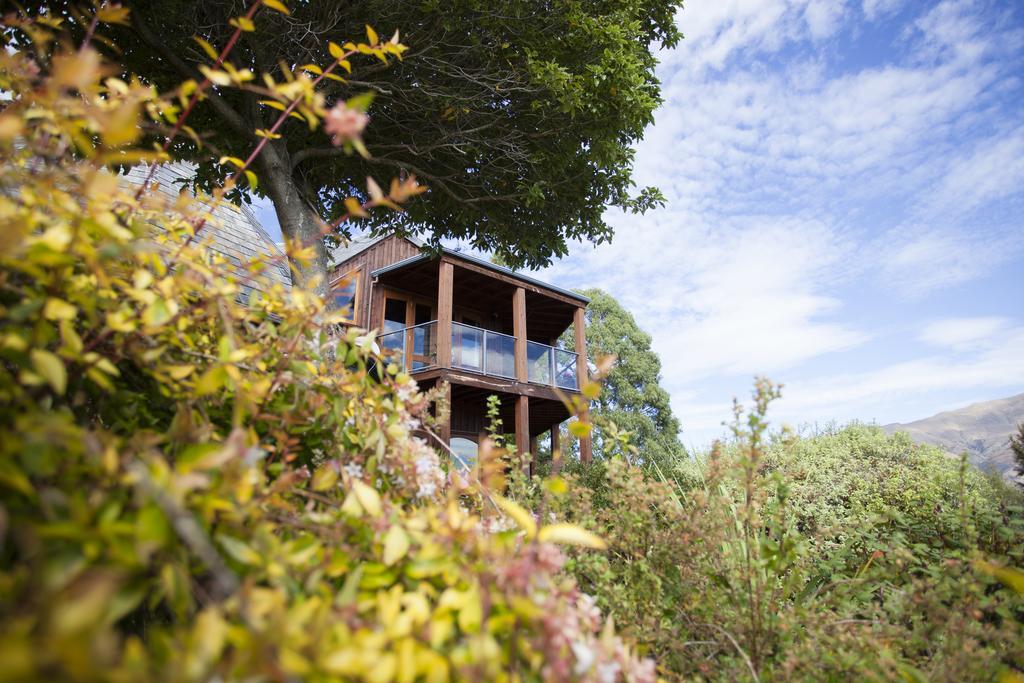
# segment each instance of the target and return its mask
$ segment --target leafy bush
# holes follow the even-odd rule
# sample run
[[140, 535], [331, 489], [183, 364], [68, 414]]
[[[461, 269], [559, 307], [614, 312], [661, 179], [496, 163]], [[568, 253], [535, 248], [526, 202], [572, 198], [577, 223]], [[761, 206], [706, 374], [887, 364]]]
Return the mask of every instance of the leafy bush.
[[935, 448], [915, 445], [903, 435], [887, 436], [876, 428], [858, 425], [808, 438], [768, 434], [765, 415], [776, 388], [761, 382], [750, 414], [737, 412], [733, 441], [718, 445], [699, 462], [702, 483], [687, 490], [655, 480], [619, 459], [569, 467], [571, 497], [561, 502], [558, 512], [600, 532], [609, 544], [608, 554], [573, 556], [568, 563], [578, 580], [670, 674], [718, 679], [829, 679], [992, 680], [1024, 668], [1024, 600], [996, 580], [1024, 583], [1024, 575], [1004, 567], [1024, 565], [1024, 505], [1017, 494]]
[[[166, 130], [197, 84], [167, 101], [142, 84], [114, 79], [92, 47], [61, 45], [46, 23], [11, 19], [0, 56], [0, 88], [13, 95], [0, 114], [0, 660], [0, 680], [432, 680], [653, 680], [653, 663], [639, 659], [573, 581], [558, 573], [565, 559], [556, 543], [602, 545], [577, 527], [554, 524], [538, 528], [533, 516], [477, 481], [449, 483], [445, 462], [414, 433], [429, 426], [429, 398], [393, 366], [384, 369], [369, 335], [330, 333], [337, 318], [319, 298], [297, 288], [288, 293], [259, 276], [266, 263], [232, 268], [205, 249], [199, 229], [214, 216], [184, 195], [174, 203], [123, 185], [107, 167], [161, 156], [134, 146], [141, 126]], [[303, 116], [317, 124], [326, 111], [307, 81], [303, 88], [286, 83], [274, 95], [301, 99]], [[236, 300], [242, 282], [261, 281], [262, 292], [243, 307]], [[98, 21], [123, 21], [123, 9], [104, 7]]]

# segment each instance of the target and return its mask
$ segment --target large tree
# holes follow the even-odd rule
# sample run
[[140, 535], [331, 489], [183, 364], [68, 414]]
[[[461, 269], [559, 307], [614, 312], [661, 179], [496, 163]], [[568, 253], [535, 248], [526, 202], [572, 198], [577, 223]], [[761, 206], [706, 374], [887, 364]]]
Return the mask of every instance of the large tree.
[[586, 310], [586, 331], [589, 360], [594, 365], [600, 356], [612, 354], [617, 358], [604, 380], [600, 396], [592, 402], [591, 410], [596, 426], [593, 443], [595, 456], [599, 458], [615, 448], [602, 426], [611, 422], [620, 430], [628, 431], [631, 443], [637, 447], [639, 464], [651, 467], [656, 465], [665, 473], [676, 468], [685, 452], [679, 438], [680, 424], [671, 409], [669, 393], [660, 385], [661, 360], [651, 347], [651, 337], [639, 327], [632, 315], [611, 295], [599, 289], [587, 289], [580, 292], [591, 300]]
[[[380, 213], [370, 218], [373, 230], [418, 232], [431, 239], [456, 238], [501, 255], [509, 264], [537, 266], [565, 253], [567, 239], [608, 240], [613, 232], [601, 216], [608, 204], [642, 211], [661, 197], [655, 188], [632, 191], [633, 149], [659, 102], [653, 47], [674, 45], [681, 38], [673, 17], [682, 0], [384, 0], [292, 0], [289, 15], [263, 8], [255, 14], [256, 32], [245, 32], [229, 57], [232, 64], [280, 79], [303, 65], [329, 63], [328, 42], [363, 38], [365, 24], [388, 36], [397, 28], [409, 49], [402, 61], [353, 60], [354, 75], [347, 82], [325, 81], [328, 103], [368, 91], [376, 94], [364, 140], [371, 157], [346, 154], [320, 130], [312, 130], [301, 121], [290, 121], [257, 159], [258, 193], [272, 199], [284, 236], [309, 242], [325, 221], [344, 213], [343, 198], [363, 193], [368, 174], [382, 181], [411, 172], [430, 188], [399, 215]], [[117, 52], [110, 52], [129, 72], [168, 89], [186, 78], [202, 79], [199, 68], [211, 61], [194, 36], [220, 49], [235, 29], [228, 22], [246, 12], [253, 0], [141, 0], [131, 3], [131, 26], [115, 28]], [[259, 105], [259, 93], [215, 87], [188, 122], [207, 137], [202, 151], [183, 136], [174, 153], [199, 162], [199, 184], [217, 184], [229, 170], [214, 162], [221, 154], [244, 158], [279, 111]], [[326, 265], [326, 252], [319, 246], [317, 272]]]

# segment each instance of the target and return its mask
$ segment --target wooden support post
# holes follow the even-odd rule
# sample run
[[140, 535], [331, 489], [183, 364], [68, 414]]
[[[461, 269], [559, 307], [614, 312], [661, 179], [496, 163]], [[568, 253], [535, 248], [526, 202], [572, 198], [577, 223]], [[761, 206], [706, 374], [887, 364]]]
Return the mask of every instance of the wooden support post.
[[556, 423], [551, 427], [550, 438], [550, 444], [552, 456], [552, 474], [558, 474], [562, 465], [562, 457], [560, 443], [560, 423]]
[[[585, 311], [584, 307], [578, 307], [574, 314], [574, 325], [575, 347], [577, 355], [577, 377], [580, 390], [589, 381], [588, 373], [585, 326]], [[592, 437], [588, 434], [580, 438], [580, 462], [590, 462], [592, 458]]]
[[514, 345], [514, 362], [516, 379], [520, 382], [528, 382], [527, 347], [526, 307], [525, 298], [525, 288], [517, 287], [513, 297], [513, 331], [515, 340]]
[[445, 404], [446, 413], [444, 419], [438, 421], [437, 430], [437, 434], [440, 439], [445, 445], [450, 446], [451, 442], [451, 401], [452, 393], [450, 384], [445, 381], [442, 385], [442, 399]]
[[[529, 396], [521, 395], [516, 397], [515, 412], [515, 428], [516, 450], [520, 456], [526, 455], [529, 451], [530, 445], [529, 422]], [[529, 469], [529, 461], [524, 467]]]
[[442, 260], [439, 267], [439, 277], [437, 311], [437, 365], [441, 368], [450, 368], [452, 357], [452, 328], [454, 268], [452, 263]]

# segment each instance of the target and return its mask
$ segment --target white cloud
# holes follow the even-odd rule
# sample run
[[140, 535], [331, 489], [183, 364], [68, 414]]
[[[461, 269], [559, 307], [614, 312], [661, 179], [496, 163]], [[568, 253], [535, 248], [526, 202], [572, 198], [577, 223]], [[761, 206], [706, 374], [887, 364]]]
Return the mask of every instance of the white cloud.
[[864, 0], [862, 4], [862, 10], [868, 20], [873, 21], [882, 17], [895, 11], [903, 4], [904, 0]]
[[[1018, 327], [1002, 333], [991, 347], [965, 357], [960, 355], [936, 355], [888, 365], [858, 374], [839, 374], [790, 384], [786, 397], [780, 403], [780, 412], [795, 415], [815, 415], [823, 420], [826, 416], [850, 419], [856, 417], [869, 418], [893, 412], [884, 409], [913, 397], [953, 389], [987, 388], [993, 391], [1003, 388], [1019, 387], [1024, 381], [1024, 327]], [[873, 413], [872, 408], [881, 410]]]
[[[595, 249], [579, 248], [545, 275], [558, 283], [603, 287], [617, 297], [652, 335], [663, 362], [663, 377], [687, 431], [710, 429], [728, 417], [728, 396], [708, 394], [708, 386], [744, 386], [753, 373], [803, 377], [827, 372], [827, 379], [793, 383], [785, 400], [790, 417], [872, 417], [872, 411], [889, 399], [962, 387], [1007, 386], [1007, 372], [1020, 371], [1020, 336], [986, 345], [977, 321], [972, 340], [963, 322], [959, 349], [951, 327], [930, 329], [932, 343], [947, 339], [942, 355], [913, 357], [914, 350], [872, 361], [869, 349], [886, 344], [884, 327], [872, 326], [864, 308], [885, 308], [894, 300], [910, 301], [984, 277], [1024, 252], [1024, 230], [1008, 208], [1002, 220], [993, 220], [992, 206], [1021, 200], [1024, 181], [1024, 124], [1017, 103], [1020, 35], [997, 21], [979, 19], [971, 2], [945, 2], [922, 9], [904, 31], [890, 27], [895, 41], [889, 56], [870, 54], [864, 67], [832, 55], [862, 16], [842, 3], [811, 0], [726, 0], [686, 8], [678, 20], [687, 37], [679, 49], [666, 54], [661, 73], [665, 103], [637, 151], [637, 184], [661, 186], [670, 205], [643, 217], [615, 215], [616, 241]], [[912, 8], [900, 0], [864, 0], [863, 17], [878, 21]], [[839, 374], [820, 368], [855, 358], [860, 371]], [[866, 304], [864, 291], [881, 292], [891, 299]], [[1003, 335], [1021, 322], [1006, 322]]]
[[919, 336], [920, 340], [935, 346], [957, 349], [968, 349], [995, 341], [996, 335], [1002, 332], [1009, 322], [1005, 317], [982, 317], [952, 318], [932, 322], [926, 325]]
[[[994, 398], [1020, 391], [1024, 386], [1024, 327], [1003, 330], [986, 348], [969, 353], [939, 354], [888, 364], [861, 372], [831, 373], [810, 379], [784, 382], [783, 398], [772, 406], [769, 416], [773, 424], [802, 425], [852, 421], [907, 422], [958, 406], [964, 401], [950, 400], [951, 392]], [[682, 421], [684, 438], [699, 449], [726, 432], [721, 424], [731, 417], [731, 405], [716, 396], [714, 401], [704, 401], [694, 398], [673, 401], [673, 408]], [[741, 391], [738, 396], [742, 403], [747, 397], [747, 391]]]

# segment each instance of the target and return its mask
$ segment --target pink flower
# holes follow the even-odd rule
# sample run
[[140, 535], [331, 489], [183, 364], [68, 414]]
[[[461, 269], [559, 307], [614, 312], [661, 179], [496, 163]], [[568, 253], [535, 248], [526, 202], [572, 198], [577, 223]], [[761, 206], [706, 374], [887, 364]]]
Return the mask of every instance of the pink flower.
[[323, 124], [325, 132], [331, 136], [332, 144], [339, 146], [349, 141], [360, 138], [369, 121], [369, 116], [364, 112], [349, 107], [343, 102], [339, 102], [325, 115]]

